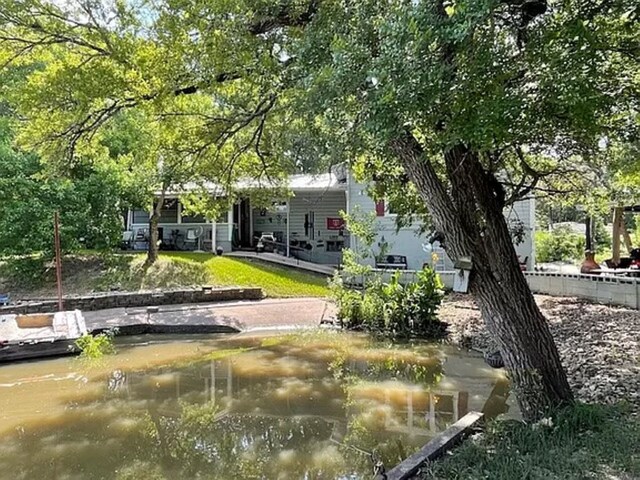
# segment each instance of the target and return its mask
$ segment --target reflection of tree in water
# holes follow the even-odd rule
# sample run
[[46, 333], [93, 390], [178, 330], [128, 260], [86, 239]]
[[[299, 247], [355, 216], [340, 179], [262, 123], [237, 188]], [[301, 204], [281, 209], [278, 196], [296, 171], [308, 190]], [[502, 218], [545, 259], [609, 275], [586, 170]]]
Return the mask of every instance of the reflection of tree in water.
[[[442, 356], [437, 349], [392, 348], [360, 341], [355, 349], [348, 341], [333, 342], [317, 335], [306, 342], [287, 337], [256, 344], [222, 344], [224, 356], [219, 351], [207, 361], [137, 372], [117, 370], [103, 380], [103, 391], [75, 399], [64, 417], [0, 444], [0, 465], [20, 465], [21, 479], [48, 478], [52, 467], [60, 477], [82, 474], [82, 479], [111, 478], [122, 480], [193, 478], [213, 479], [276, 478], [283, 473], [289, 478], [334, 478], [351, 472], [369, 479], [373, 464], [366, 453], [375, 451], [388, 467], [407, 455], [464, 412], [463, 393], [449, 391], [433, 394], [443, 376]], [[425, 419], [431, 408], [434, 418]]]
[[275, 478], [284, 471], [292, 478], [333, 478], [347, 466], [338, 458], [333, 459], [333, 465], [324, 461], [318, 465], [313, 458], [319, 459], [318, 452], [331, 447], [330, 438], [334, 427], [332, 423], [319, 418], [307, 417], [297, 417], [283, 418], [267, 416], [237, 415], [220, 414], [212, 404], [184, 406], [179, 417], [148, 417], [156, 434], [152, 437], [157, 446], [153, 450], [158, 456], [157, 461], [162, 465], [169, 478], [214, 478]]

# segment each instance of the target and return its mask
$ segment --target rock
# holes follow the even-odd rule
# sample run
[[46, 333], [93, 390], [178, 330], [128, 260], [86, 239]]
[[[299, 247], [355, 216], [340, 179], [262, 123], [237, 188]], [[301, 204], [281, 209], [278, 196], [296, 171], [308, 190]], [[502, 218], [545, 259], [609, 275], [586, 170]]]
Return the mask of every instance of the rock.
[[491, 353], [485, 353], [484, 358], [486, 363], [493, 368], [504, 368], [504, 361], [500, 351], [495, 351]]

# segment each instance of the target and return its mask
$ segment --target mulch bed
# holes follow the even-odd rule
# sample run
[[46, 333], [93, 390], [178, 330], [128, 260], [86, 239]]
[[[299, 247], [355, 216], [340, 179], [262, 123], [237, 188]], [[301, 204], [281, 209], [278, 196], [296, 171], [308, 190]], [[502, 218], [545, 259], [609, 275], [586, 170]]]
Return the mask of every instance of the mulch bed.
[[[547, 318], [576, 398], [581, 401], [610, 404], [627, 401], [635, 414], [640, 413], [640, 311], [622, 307], [594, 304], [575, 298], [564, 298], [545, 296], [536, 296], [536, 301]], [[485, 329], [479, 311], [470, 296], [453, 294], [446, 297], [440, 311], [440, 319], [449, 323], [450, 338], [455, 344], [482, 351], [493, 351], [493, 343]]]

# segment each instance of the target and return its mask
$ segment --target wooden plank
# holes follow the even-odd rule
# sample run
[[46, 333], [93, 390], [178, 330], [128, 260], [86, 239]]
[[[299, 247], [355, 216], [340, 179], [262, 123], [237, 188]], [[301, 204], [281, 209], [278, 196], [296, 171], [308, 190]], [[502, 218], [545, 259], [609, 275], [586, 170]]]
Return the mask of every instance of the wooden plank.
[[479, 412], [470, 412], [463, 417], [439, 435], [423, 446], [422, 449], [412, 455], [388, 472], [386, 475], [386, 480], [408, 480], [414, 476], [425, 462], [432, 461], [440, 457], [462, 440], [470, 431], [473, 427], [478, 425], [483, 418], [483, 414]]
[[41, 341], [37, 342], [0, 344], [0, 363], [36, 359], [57, 356], [62, 356], [75, 354], [79, 352], [75, 345], [75, 339], [58, 339], [50, 341]]

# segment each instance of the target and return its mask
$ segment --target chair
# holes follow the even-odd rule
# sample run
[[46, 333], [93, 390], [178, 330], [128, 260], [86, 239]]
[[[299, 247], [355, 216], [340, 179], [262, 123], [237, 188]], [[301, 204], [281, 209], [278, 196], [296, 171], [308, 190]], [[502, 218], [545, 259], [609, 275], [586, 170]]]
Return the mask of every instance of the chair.
[[528, 256], [525, 256], [522, 260], [520, 256], [518, 256], [518, 260], [520, 267], [521, 271], [526, 271], [527, 269]]
[[0, 293], [0, 306], [6, 306], [9, 304], [10, 300], [9, 294], [6, 294]]
[[149, 240], [148, 234], [148, 230], [145, 228], [141, 228], [136, 231], [135, 237], [133, 241], [133, 247], [135, 248], [138, 243], [140, 243], [147, 244]]
[[199, 227], [195, 228], [188, 228], [185, 235], [183, 245], [183, 249], [188, 249], [189, 246], [191, 250], [200, 250], [200, 240], [204, 232], [203, 227]]
[[402, 255], [390, 254], [392, 255], [387, 255], [383, 262], [376, 262], [376, 268], [383, 269], [397, 269], [406, 270], [408, 267], [407, 257]]
[[124, 250], [128, 250], [132, 248], [133, 248], [134, 235], [134, 231], [126, 231], [122, 233], [121, 245], [121, 249]]

